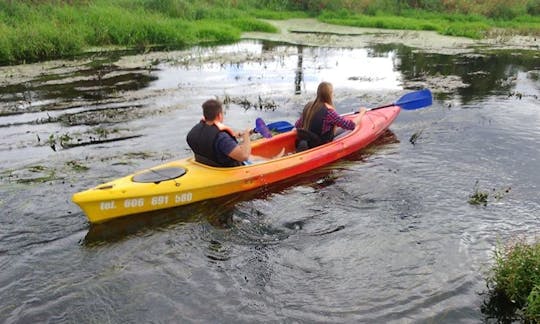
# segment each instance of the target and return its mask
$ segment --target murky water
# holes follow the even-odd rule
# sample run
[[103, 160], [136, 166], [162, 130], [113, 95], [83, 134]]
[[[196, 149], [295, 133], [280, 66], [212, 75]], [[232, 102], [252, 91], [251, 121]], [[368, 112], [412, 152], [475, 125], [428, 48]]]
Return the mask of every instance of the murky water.
[[[532, 52], [497, 52], [472, 55], [445, 55], [419, 52], [396, 44], [366, 48], [327, 48], [245, 41], [237, 44], [162, 54], [134, 67], [124, 63], [130, 56], [33, 66], [31, 77], [15, 77], [4, 70], [0, 87], [0, 150], [2, 165], [0, 177], [0, 322], [10, 323], [283, 322], [355, 322], [378, 323], [399, 322], [476, 323], [485, 319], [480, 310], [484, 301], [485, 275], [491, 266], [493, 250], [499, 242], [538, 238], [540, 221], [539, 167], [540, 149], [540, 57]], [[247, 128], [259, 116], [268, 121], [295, 119], [322, 79], [335, 84], [337, 109], [341, 112], [393, 102], [403, 94], [422, 87], [431, 87], [436, 98], [432, 107], [416, 111], [403, 111], [383, 139], [352, 157], [270, 188], [151, 214], [135, 216], [91, 227], [83, 214], [70, 200], [73, 193], [111, 179], [190, 154], [184, 139], [187, 132], [201, 114], [200, 105], [206, 98], [217, 97], [228, 102], [226, 118], [235, 128]], [[486, 206], [469, 204], [469, 198], [477, 189], [490, 193]]]

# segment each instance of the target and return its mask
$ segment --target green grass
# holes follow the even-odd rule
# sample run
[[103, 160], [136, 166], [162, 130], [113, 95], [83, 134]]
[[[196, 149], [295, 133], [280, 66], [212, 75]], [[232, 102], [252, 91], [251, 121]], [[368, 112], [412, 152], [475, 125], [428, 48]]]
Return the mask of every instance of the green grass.
[[519, 242], [503, 247], [499, 247], [495, 253], [495, 264], [491, 275], [488, 279], [488, 285], [492, 290], [490, 295], [503, 296], [525, 322], [536, 323], [540, 322], [540, 242], [533, 244], [527, 244], [523, 242]]
[[196, 7], [186, 4], [190, 10], [184, 11], [182, 6], [176, 7], [183, 1], [127, 1], [123, 0], [109, 1], [100, 0], [78, 5], [53, 5], [46, 3], [39, 5], [33, 5], [18, 2], [11, 4], [0, 1], [0, 64], [9, 64], [74, 56], [82, 53], [89, 48], [98, 47], [117, 46], [142, 49], [154, 46], [166, 46], [172, 48], [181, 48], [186, 46], [204, 43], [230, 43], [238, 40], [243, 32], [252, 31], [277, 32], [274, 27], [238, 9]]
[[266, 9], [248, 9], [248, 14], [255, 18], [262, 19], [277, 20], [281, 20], [297, 18], [307, 18], [311, 17], [309, 13], [302, 11], [273, 11]]
[[[406, 2], [393, 0], [352, 2], [344, 0], [297, 0], [293, 1], [275, 0], [203, 0], [197, 1], [179, 0], [31, 0], [10, 1], [0, 0], [0, 65], [76, 56], [91, 48], [111, 46], [144, 49], [155, 46], [171, 48], [179, 48], [204, 43], [230, 43], [238, 40], [245, 31], [277, 32], [275, 28], [261, 19], [282, 19], [314, 17], [328, 23], [352, 26], [392, 29], [431, 30], [445, 35], [460, 36], [478, 39], [487, 36], [493, 28], [503, 29], [505, 33], [519, 33], [540, 35], [540, 17], [525, 14], [540, 11], [540, 0], [528, 0], [527, 4], [518, 5], [515, 0], [510, 0], [513, 10], [510, 18], [504, 18], [508, 14], [497, 1], [487, 1], [482, 8], [479, 4], [469, 7], [457, 8], [448, 14], [441, 1], [429, 1], [430, 5], [412, 10]], [[429, 11], [428, 8], [439, 8], [440, 12]], [[484, 11], [486, 15], [469, 11]]]
[[485, 36], [488, 30], [495, 25], [486, 18], [478, 16], [468, 16], [457, 14], [451, 15], [426, 12], [405, 12], [405, 16], [399, 16], [382, 14], [374, 15], [357, 15], [343, 14], [343, 12], [323, 12], [320, 17], [322, 21], [333, 24], [361, 27], [392, 29], [427, 30], [435, 31], [443, 35], [469, 37], [467, 38], [479, 39]]

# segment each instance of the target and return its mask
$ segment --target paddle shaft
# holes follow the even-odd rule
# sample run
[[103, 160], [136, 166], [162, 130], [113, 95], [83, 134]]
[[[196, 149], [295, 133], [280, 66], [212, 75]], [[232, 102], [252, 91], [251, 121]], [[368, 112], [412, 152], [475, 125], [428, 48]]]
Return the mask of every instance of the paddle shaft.
[[[367, 109], [367, 111], [369, 111], [381, 109], [393, 106], [395, 106], [395, 104], [387, 104], [387, 105], [371, 108]], [[342, 114], [341, 116], [347, 116], [355, 114], [359, 114], [361, 112], [359, 111], [353, 111], [351, 112]]]
[[[402, 96], [399, 100], [394, 103], [384, 105], [368, 109], [368, 111], [381, 109], [393, 106], [398, 106], [402, 109], [407, 110], [415, 110], [421, 108], [426, 107], [432, 104], [432, 95], [430, 89], [421, 89], [423, 90], [414, 91], [406, 94]], [[254, 130], [255, 132], [264, 133], [263, 136], [267, 138], [272, 137], [268, 127], [262, 120], [257, 121], [257, 126]], [[348, 112], [340, 116], [346, 116], [360, 113], [358, 111]], [[275, 122], [276, 123], [282, 123], [290, 125], [290, 128], [288, 130], [293, 127], [293, 125], [285, 121]]]
[[[432, 104], [432, 97], [430, 89], [424, 89], [422, 90], [416, 91], [403, 95], [399, 100], [394, 103], [381, 106], [369, 109], [367, 110], [375, 110], [389, 107], [394, 106], [398, 106], [405, 110], [414, 110], [428, 106]], [[352, 112], [344, 115], [356, 114], [360, 112]]]

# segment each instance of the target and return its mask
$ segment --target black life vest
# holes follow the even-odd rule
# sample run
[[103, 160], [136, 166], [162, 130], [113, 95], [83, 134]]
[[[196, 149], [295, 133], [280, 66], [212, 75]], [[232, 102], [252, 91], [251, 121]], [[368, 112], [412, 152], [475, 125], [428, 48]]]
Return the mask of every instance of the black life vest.
[[310, 125], [309, 129], [302, 128], [297, 130], [297, 134], [296, 145], [297, 151], [302, 151], [308, 149], [330, 142], [334, 139], [334, 129], [332, 128], [328, 131], [326, 133], [322, 133], [323, 123], [328, 113], [328, 109], [324, 104], [315, 114], [312, 119]]
[[217, 124], [207, 125], [203, 120], [191, 129], [186, 138], [188, 144], [194, 153], [195, 159], [197, 161], [204, 164], [216, 167], [231, 167], [243, 165], [242, 162], [237, 161], [223, 154], [223, 161], [220, 162], [215, 150], [214, 144], [217, 137], [220, 132], [225, 132], [236, 141], [236, 138], [232, 135], [230, 130], [224, 127], [220, 129]]

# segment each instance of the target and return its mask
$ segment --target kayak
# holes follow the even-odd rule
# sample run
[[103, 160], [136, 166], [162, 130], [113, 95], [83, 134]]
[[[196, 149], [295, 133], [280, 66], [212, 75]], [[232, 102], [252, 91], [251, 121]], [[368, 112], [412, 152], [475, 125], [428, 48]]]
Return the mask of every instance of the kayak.
[[[296, 129], [292, 129], [268, 138], [262, 138], [252, 142], [252, 154], [263, 159], [243, 166], [224, 168], [208, 166], [198, 162], [192, 157], [170, 162], [123, 177], [74, 194], [72, 199], [85, 213], [90, 223], [100, 223], [116, 218], [135, 214], [180, 206], [250, 190], [278, 182], [326, 165], [354, 153], [370, 144], [388, 129], [401, 110], [399, 106], [393, 105], [382, 109], [368, 110], [364, 116], [360, 126], [337, 137], [332, 142], [301, 152], [295, 152]], [[355, 114], [344, 114], [345, 118], [353, 119]]]

